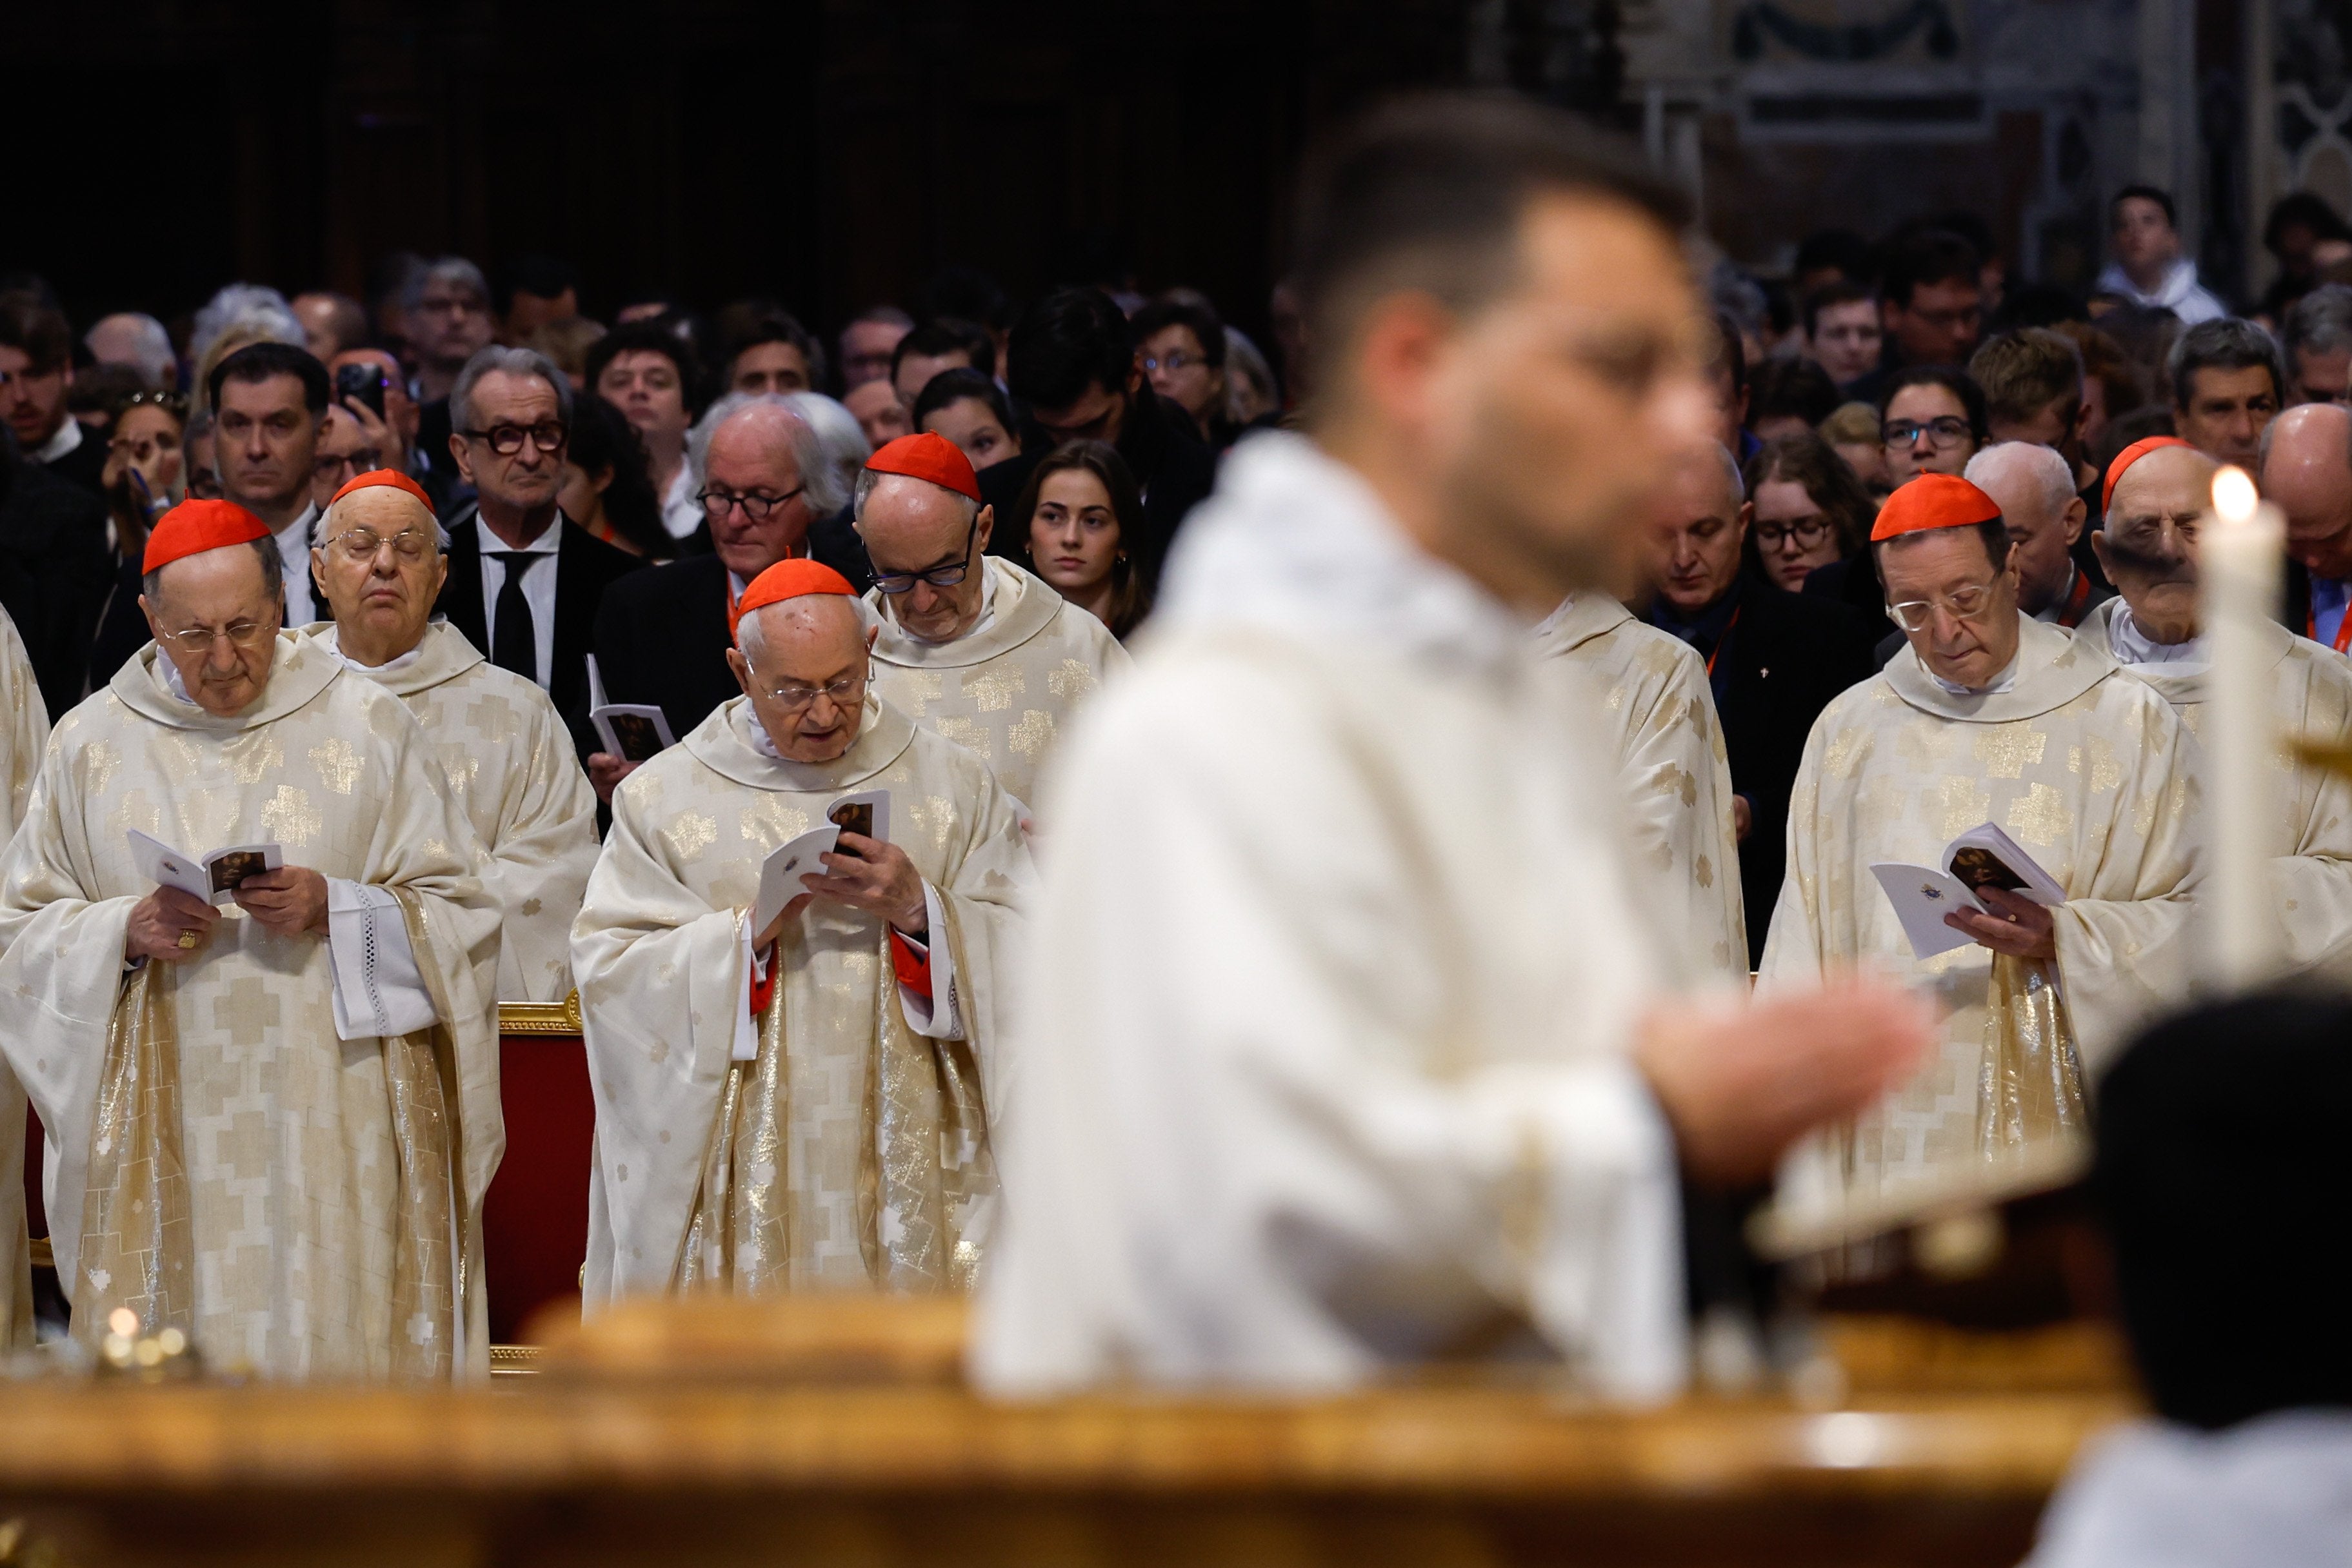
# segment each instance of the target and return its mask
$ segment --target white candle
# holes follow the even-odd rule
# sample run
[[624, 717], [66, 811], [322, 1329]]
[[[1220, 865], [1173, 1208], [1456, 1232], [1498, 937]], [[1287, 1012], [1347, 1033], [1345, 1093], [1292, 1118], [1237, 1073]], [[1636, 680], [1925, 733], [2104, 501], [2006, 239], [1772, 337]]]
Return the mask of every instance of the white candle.
[[2281, 589], [2284, 523], [2277, 507], [2260, 502], [2252, 480], [2242, 468], [2226, 465], [2212, 481], [2213, 512], [2203, 520], [2200, 540], [2200, 628], [2210, 661], [2202, 731], [2209, 855], [2202, 899], [2205, 938], [2200, 945], [2210, 986], [2237, 990], [2260, 983], [2276, 971], [2282, 932], [2271, 877], [2273, 795], [2269, 778], [2278, 763], [2279, 738], [2273, 712], [2271, 622]]

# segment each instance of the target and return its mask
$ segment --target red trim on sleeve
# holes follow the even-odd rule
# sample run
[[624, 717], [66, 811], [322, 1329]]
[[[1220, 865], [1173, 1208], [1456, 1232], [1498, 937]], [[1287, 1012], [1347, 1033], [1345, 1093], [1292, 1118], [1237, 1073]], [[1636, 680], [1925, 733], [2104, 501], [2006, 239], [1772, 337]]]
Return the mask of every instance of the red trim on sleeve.
[[771, 944], [764, 977], [760, 972], [759, 965], [755, 961], [749, 988], [749, 1008], [754, 1019], [763, 1014], [772, 1001], [778, 967], [775, 946]]
[[927, 950], [917, 946], [894, 928], [889, 935], [894, 972], [899, 984], [927, 999], [932, 997], [929, 954]]

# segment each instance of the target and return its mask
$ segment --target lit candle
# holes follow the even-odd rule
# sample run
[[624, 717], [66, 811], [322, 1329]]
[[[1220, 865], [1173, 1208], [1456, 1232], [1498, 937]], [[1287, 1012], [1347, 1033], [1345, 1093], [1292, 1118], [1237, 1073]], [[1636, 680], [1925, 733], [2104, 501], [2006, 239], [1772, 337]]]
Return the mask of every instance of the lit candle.
[[2200, 944], [2209, 985], [2233, 990], [2261, 983], [2276, 970], [2283, 935], [2271, 877], [2273, 801], [2270, 776], [2278, 764], [2279, 743], [2271, 685], [2275, 652], [2269, 628], [2281, 590], [2284, 522], [2277, 507], [2260, 502], [2253, 482], [2242, 468], [2225, 465], [2212, 481], [2213, 513], [2203, 521], [2200, 538], [2200, 628], [2210, 660], [2202, 734], [2209, 852], [2203, 898], [2205, 940]]

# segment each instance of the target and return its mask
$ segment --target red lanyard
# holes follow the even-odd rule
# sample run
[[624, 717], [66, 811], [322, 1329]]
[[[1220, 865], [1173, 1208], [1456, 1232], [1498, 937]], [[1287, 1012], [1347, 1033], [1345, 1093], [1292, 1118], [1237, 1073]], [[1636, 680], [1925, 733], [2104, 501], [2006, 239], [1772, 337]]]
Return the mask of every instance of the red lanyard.
[[[2352, 653], [2352, 604], [2347, 604], [2333, 643], [2334, 650], [2340, 653]], [[2306, 637], [2317, 642], [2315, 593], [2316, 586], [2315, 581], [2310, 589], [2307, 601]]]
[[[1711, 681], [1721, 652], [1729, 640], [1739, 618], [1740, 610], [1737, 608], [1727, 622], [1712, 652], [1708, 654], [1706, 664], [1706, 672]], [[2347, 615], [2347, 622], [2352, 622], [2352, 615]]]
[[2090, 595], [2090, 590], [2087, 576], [2078, 570], [2074, 572], [2074, 585], [2058, 622], [2061, 627], [2071, 630], [2079, 626]]

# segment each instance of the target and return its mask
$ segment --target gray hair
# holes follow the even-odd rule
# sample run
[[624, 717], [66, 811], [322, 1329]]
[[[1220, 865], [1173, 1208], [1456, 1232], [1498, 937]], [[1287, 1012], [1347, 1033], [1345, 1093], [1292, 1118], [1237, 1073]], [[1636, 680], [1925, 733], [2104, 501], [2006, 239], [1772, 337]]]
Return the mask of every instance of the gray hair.
[[1989, 445], [1973, 455], [1967, 465], [1962, 477], [1982, 488], [1986, 480], [2020, 465], [2042, 486], [2044, 508], [2051, 517], [2058, 517], [2078, 494], [2070, 465], [2055, 449], [2038, 443], [2007, 440]]
[[192, 325], [189, 347], [191, 362], [202, 364], [215, 343], [232, 328], [242, 329], [250, 340], [264, 340], [307, 346], [307, 333], [284, 296], [277, 288], [248, 283], [233, 283], [219, 289], [196, 313]]
[[[875, 488], [885, 478], [904, 476], [866, 468], [860, 471], [854, 492], [852, 515], [854, 525], [861, 525], [868, 498]], [[976, 519], [983, 504], [958, 492], [947, 490], [961, 506], [967, 528]]]
[[471, 399], [479, 381], [491, 372], [541, 379], [555, 393], [559, 406], [559, 417], [568, 427], [572, 417], [573, 393], [569, 380], [548, 357], [531, 349], [491, 344], [476, 352], [461, 369], [449, 393], [448, 403], [452, 430], [461, 434], [475, 427], [475, 413]]
[[482, 300], [487, 309], [491, 298], [487, 279], [479, 267], [466, 257], [451, 256], [440, 257], [409, 272], [404, 280], [401, 303], [404, 309], [415, 310], [421, 306], [426, 288], [435, 282], [453, 283], [467, 288]]
[[693, 487], [698, 493], [708, 486], [708, 451], [717, 432], [736, 416], [755, 408], [772, 408], [789, 416], [792, 453], [803, 489], [803, 497], [812, 515], [824, 517], [837, 512], [847, 500], [845, 485], [814, 426], [799, 410], [793, 394], [730, 392], [716, 401], [688, 432], [687, 455]]
[[[169, 391], [176, 384], [177, 361], [167, 329], [151, 315], [124, 311], [100, 319], [85, 336], [84, 342], [100, 362], [126, 363], [137, 370], [152, 388]], [[97, 340], [110, 323], [119, 324], [129, 340], [118, 346], [119, 351], [129, 356], [110, 361], [98, 351]]]
[[[783, 399], [815, 434], [827, 464], [838, 482], [840, 497], [847, 497], [872, 450], [856, 416], [843, 403], [820, 392], [797, 392], [784, 394]], [[838, 500], [827, 511], [837, 511], [842, 501]]]
[[1729, 449], [1718, 443], [1713, 443], [1713, 450], [1724, 471], [1733, 509], [1737, 509], [1747, 501], [1746, 485], [1738, 460]]
[[2281, 327], [2281, 346], [2284, 361], [2292, 368], [2298, 351], [2306, 350], [2326, 354], [2352, 349], [2352, 287], [2340, 284], [2326, 284], [2315, 288], [2297, 301], [2286, 313]]
[[2284, 402], [2286, 380], [2277, 344], [2260, 326], [2241, 318], [2227, 317], [2199, 323], [2181, 334], [2168, 354], [2166, 371], [2173, 390], [2175, 408], [2188, 408], [2193, 395], [2192, 379], [2196, 371], [2205, 369], [2238, 370], [2260, 367], [2271, 372], [2274, 393]]
[[[274, 536], [249, 541], [261, 564], [265, 583], [265, 599], [278, 600], [283, 589], [284, 561]], [[142, 577], [142, 591], [152, 604], [160, 603], [160, 587], [162, 575], [172, 562], [167, 562]]]

